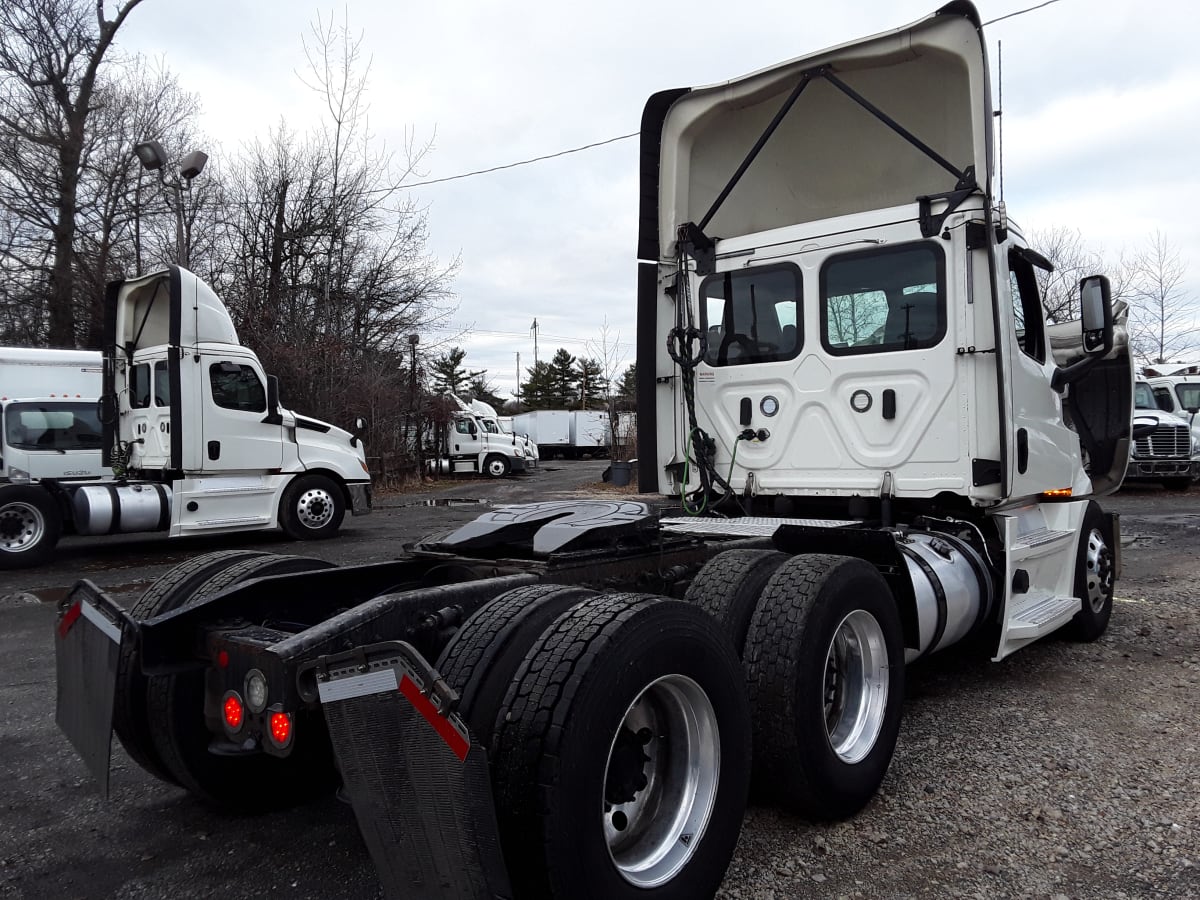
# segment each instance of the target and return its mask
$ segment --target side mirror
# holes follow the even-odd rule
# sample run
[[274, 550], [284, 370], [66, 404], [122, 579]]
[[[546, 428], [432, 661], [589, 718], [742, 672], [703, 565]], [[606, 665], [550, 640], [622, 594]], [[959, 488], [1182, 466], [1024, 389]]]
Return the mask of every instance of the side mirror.
[[473, 439], [478, 436], [478, 430], [476, 425], [474, 421], [469, 421], [468, 424], [470, 434]]
[[366, 427], [366, 419], [362, 416], [356, 416], [353, 421], [353, 430], [351, 434], [350, 443], [351, 447], [356, 447], [361, 439], [361, 435]]
[[1113, 317], [1109, 280], [1104, 276], [1098, 275], [1085, 277], [1080, 283], [1081, 321], [1083, 336], [1083, 348], [1087, 356], [1107, 354], [1112, 348], [1113, 340]]

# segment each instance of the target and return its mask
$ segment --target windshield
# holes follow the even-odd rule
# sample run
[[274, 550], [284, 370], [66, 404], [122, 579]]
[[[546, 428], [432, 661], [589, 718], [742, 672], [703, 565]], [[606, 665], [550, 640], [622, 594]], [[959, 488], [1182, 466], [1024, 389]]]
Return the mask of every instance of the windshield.
[[7, 445], [24, 450], [55, 450], [62, 451], [100, 448], [102, 444], [102, 429], [95, 400], [75, 403], [19, 402], [8, 405], [4, 414], [4, 432]]
[[1200, 407], [1200, 381], [1194, 382], [1183, 383], [1176, 385], [1176, 392], [1181, 407], [1189, 411], [1195, 410]]

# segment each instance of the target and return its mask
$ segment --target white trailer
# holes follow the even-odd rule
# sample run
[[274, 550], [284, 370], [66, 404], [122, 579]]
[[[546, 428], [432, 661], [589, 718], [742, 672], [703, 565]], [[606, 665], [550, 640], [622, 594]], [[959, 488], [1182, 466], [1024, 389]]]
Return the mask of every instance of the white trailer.
[[570, 413], [565, 410], [535, 410], [516, 414], [513, 418], [513, 433], [524, 435], [538, 445], [539, 451], [543, 458], [551, 458], [555, 455], [564, 455], [571, 450]]
[[611, 437], [608, 412], [589, 410], [571, 410], [570, 415], [569, 433], [570, 455], [576, 458], [584, 454], [598, 456], [607, 455], [611, 444]]
[[[95, 399], [73, 399], [72, 426], [93, 428], [81, 439], [95, 444], [103, 471], [69, 474], [38, 480], [8, 469], [6, 482], [0, 482], [0, 569], [48, 562], [61, 534], [100, 535], [135, 532], [162, 532], [171, 537], [281, 528], [295, 540], [334, 536], [348, 510], [358, 516], [370, 510], [370, 482], [363, 446], [357, 435], [281, 407], [275, 380], [267, 376], [253, 351], [240, 344], [230, 316], [217, 295], [193, 273], [181, 268], [172, 268], [109, 286], [106, 308], [106, 340], [98, 417]], [[21, 414], [6, 409], [5, 429], [41, 424], [54, 440], [68, 440], [54, 433], [68, 420], [66, 409]], [[74, 389], [82, 395], [96, 376], [90, 371]]]

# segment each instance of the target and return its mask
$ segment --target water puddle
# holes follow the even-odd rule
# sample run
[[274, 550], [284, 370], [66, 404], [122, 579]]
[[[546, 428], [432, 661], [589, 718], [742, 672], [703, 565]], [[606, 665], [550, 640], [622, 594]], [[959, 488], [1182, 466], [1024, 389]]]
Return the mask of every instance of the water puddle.
[[490, 501], [485, 499], [450, 498], [433, 499], [421, 500], [407, 503], [399, 504], [399, 508], [420, 507], [460, 507], [491, 506]]

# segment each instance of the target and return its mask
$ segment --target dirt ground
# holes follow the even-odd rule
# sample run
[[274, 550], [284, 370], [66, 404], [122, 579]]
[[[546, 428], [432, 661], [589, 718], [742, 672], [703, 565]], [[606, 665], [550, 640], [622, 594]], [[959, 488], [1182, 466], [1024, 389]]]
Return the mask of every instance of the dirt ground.
[[[1200, 572], [1200, 489], [1175, 495], [1152, 487], [1128, 489], [1105, 504], [1122, 513], [1124, 570], [1110, 632], [1094, 645], [1045, 640], [996, 665], [966, 650], [951, 650], [911, 669], [899, 748], [882, 790], [864, 812], [845, 822], [814, 825], [761, 806], [749, 810], [736, 856], [719, 895], [726, 898], [900, 897], [1200, 897]], [[310, 553], [342, 563], [396, 556], [404, 543], [473, 518], [480, 503], [613, 495], [598, 483], [604, 462], [547, 464], [532, 478], [458, 482], [415, 493], [383, 496], [371, 517], [352, 520], [339, 540], [299, 547], [273, 536], [185, 542], [137, 539], [66, 541], [54, 567], [0, 575], [0, 897], [247, 898], [276, 894], [332, 900], [378, 896], [378, 884], [349, 808], [333, 799], [270, 815], [236, 818], [220, 815], [145, 774], [114, 744], [113, 799], [103, 803], [71, 747], [53, 725], [52, 603], [79, 577], [89, 577], [106, 589], [133, 597], [161, 573], [192, 554], [229, 546]]]

